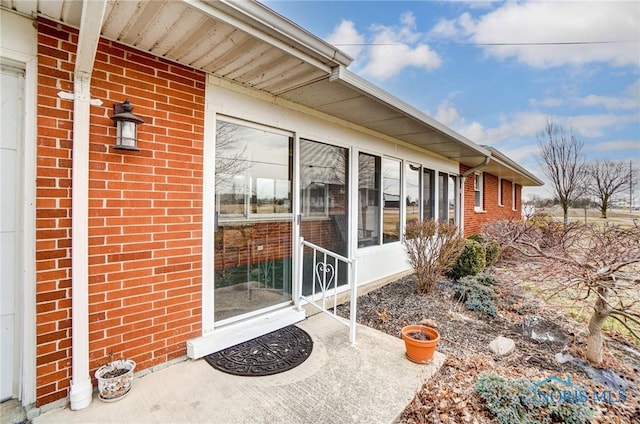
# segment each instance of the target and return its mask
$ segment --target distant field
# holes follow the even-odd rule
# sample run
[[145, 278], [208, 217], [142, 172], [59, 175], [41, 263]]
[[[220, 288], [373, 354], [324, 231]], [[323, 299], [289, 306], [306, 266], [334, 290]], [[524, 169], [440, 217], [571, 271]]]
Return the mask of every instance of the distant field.
[[[608, 210], [607, 214], [608, 218], [604, 219], [600, 218], [600, 211], [597, 209], [587, 209], [585, 218], [585, 209], [571, 208], [569, 211], [569, 217], [570, 221], [586, 222], [600, 224], [607, 223], [626, 225], [633, 225], [634, 220], [635, 218], [640, 226], [640, 211], [631, 211], [623, 209], [614, 209]], [[553, 208], [539, 208], [535, 210], [537, 212], [550, 214], [560, 220], [563, 218], [563, 210], [559, 207], [555, 207]]]
[[[581, 301], [572, 300], [572, 293], [564, 292], [550, 299], [546, 299], [546, 295], [557, 287], [557, 282], [549, 282], [548, 286], [539, 283], [527, 287], [540, 297], [547, 300], [548, 304], [558, 306], [564, 309], [566, 314], [580, 322], [587, 323], [592, 313], [592, 306], [595, 301], [595, 295], [593, 294], [586, 299], [581, 299]], [[606, 223], [624, 225], [634, 225], [634, 220], [640, 226], [640, 211], [633, 211], [618, 209], [614, 209], [607, 212], [608, 218], [604, 219], [600, 218], [600, 211], [596, 209], [588, 209], [586, 212], [586, 222], [591, 223], [602, 224]], [[602, 330], [614, 333], [622, 334], [631, 339], [636, 345], [640, 346], [640, 340], [635, 338], [619, 323], [609, 317]], [[550, 214], [560, 221], [563, 219], [563, 210], [559, 207], [553, 208], [538, 208], [535, 212]], [[570, 221], [585, 222], [585, 209], [569, 209], [569, 217]], [[634, 299], [640, 298], [640, 287], [638, 287], [628, 295]], [[640, 328], [632, 323], [628, 323], [636, 332], [640, 332]]]

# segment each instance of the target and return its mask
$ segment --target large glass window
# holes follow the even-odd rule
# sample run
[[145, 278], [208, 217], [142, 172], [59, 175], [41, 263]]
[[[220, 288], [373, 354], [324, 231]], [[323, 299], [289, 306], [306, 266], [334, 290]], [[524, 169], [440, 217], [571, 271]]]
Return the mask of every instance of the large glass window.
[[419, 220], [420, 218], [420, 186], [421, 166], [407, 163], [405, 167], [405, 219], [406, 223]]
[[347, 251], [348, 231], [347, 225], [348, 209], [348, 149], [308, 140], [300, 139], [300, 167], [301, 179], [300, 184], [303, 219], [301, 229], [301, 235], [307, 240], [327, 249], [344, 255]]
[[288, 305], [291, 301], [292, 283], [292, 211], [291, 207], [292, 151], [293, 144], [291, 135], [283, 132], [219, 120], [216, 126], [215, 192], [216, 218], [215, 238], [214, 319], [217, 326], [261, 313], [265, 310]]
[[438, 203], [439, 221], [448, 221], [457, 225], [456, 218], [457, 196], [456, 188], [457, 182], [457, 176], [440, 172], [438, 175]]
[[422, 217], [424, 220], [433, 219], [435, 215], [435, 211], [434, 208], [435, 204], [434, 200], [435, 176], [435, 172], [430, 169], [424, 168], [423, 171], [422, 206]]
[[292, 210], [291, 200], [292, 158], [293, 141], [290, 136], [224, 121], [218, 121], [216, 133], [216, 180], [217, 208], [220, 220], [267, 217], [273, 215], [291, 214]]
[[449, 192], [448, 183], [448, 175], [444, 173], [438, 173], [438, 219], [441, 221], [446, 221], [449, 219], [448, 212], [448, 196]]
[[383, 158], [382, 163], [383, 187], [383, 243], [387, 243], [399, 241], [400, 215], [401, 171], [401, 162], [395, 159]]
[[447, 195], [448, 203], [448, 218], [449, 222], [457, 225], [456, 218], [457, 194], [456, 188], [457, 184], [457, 177], [453, 175], [449, 175], [448, 188], [448, 197]]
[[375, 156], [363, 153], [359, 153], [358, 162], [358, 247], [362, 247], [380, 244], [380, 187], [381, 161], [380, 157]]

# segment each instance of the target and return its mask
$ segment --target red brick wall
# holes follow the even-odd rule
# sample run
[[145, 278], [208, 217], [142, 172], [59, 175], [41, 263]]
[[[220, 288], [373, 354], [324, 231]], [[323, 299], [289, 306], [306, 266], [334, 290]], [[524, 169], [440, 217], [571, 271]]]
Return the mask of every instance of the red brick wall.
[[[516, 185], [516, 204], [515, 211], [512, 202], [512, 182], [507, 180], [499, 180], [498, 177], [488, 173], [483, 173], [483, 211], [477, 212], [474, 207], [475, 203], [474, 181], [473, 174], [466, 179], [464, 189], [464, 233], [465, 237], [481, 232], [483, 224], [492, 220], [505, 219], [519, 219], [521, 215], [521, 186]], [[498, 203], [498, 182], [501, 181], [502, 187], [502, 207]], [[460, 165], [460, 172], [462, 173], [471, 168], [464, 165]]]
[[[90, 130], [89, 233], [90, 362], [92, 371], [112, 353], [136, 360], [140, 370], [185, 355], [185, 340], [201, 334], [201, 274], [202, 164], [205, 75], [156, 57], [150, 56], [109, 41], [100, 40], [91, 86], [91, 97], [102, 100], [103, 106], [91, 106]], [[57, 97], [59, 91], [72, 92], [77, 31], [40, 18], [38, 22], [38, 86], [36, 298], [36, 366], [37, 406], [67, 397], [71, 371], [71, 164], [73, 102]], [[146, 121], [139, 129], [139, 152], [114, 150], [115, 128], [110, 118], [113, 102], [121, 102], [129, 98], [135, 107], [134, 112]]]

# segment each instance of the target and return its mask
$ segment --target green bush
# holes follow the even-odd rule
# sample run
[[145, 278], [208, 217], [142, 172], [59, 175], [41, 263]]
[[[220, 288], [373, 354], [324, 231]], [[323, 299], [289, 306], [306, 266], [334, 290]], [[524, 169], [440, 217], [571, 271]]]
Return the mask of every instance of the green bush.
[[486, 256], [485, 251], [481, 244], [474, 240], [469, 238], [465, 240], [465, 247], [448, 275], [452, 278], [456, 280], [466, 276], [479, 274], [486, 267]]
[[493, 241], [486, 241], [481, 234], [473, 234], [467, 238], [478, 242], [484, 248], [485, 252], [485, 267], [493, 266], [497, 261], [500, 254], [500, 246], [497, 242]]
[[[500, 424], [511, 424], [515, 423], [532, 424], [544, 424], [560, 422], [571, 424], [583, 424], [588, 423], [593, 413], [585, 402], [556, 402], [536, 403], [534, 399], [536, 386], [534, 382], [525, 378], [515, 379], [507, 379], [495, 373], [485, 373], [480, 375], [474, 389], [486, 403], [487, 408]], [[579, 386], [572, 389], [581, 389]]]
[[497, 316], [497, 310], [495, 304], [496, 295], [492, 287], [497, 284], [496, 280], [489, 276], [481, 275], [479, 276], [467, 276], [460, 279], [454, 287], [454, 297], [465, 304], [467, 309], [484, 313], [491, 316]]

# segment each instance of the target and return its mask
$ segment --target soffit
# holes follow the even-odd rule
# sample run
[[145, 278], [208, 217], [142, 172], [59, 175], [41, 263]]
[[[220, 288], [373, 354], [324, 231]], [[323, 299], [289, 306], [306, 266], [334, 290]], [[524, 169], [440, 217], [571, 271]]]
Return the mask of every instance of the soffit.
[[[483, 163], [491, 153], [423, 113], [353, 74], [345, 68], [352, 60], [342, 52], [260, 4], [252, 1], [167, 0], [159, 1], [107, 0], [101, 33], [103, 37], [164, 58], [323, 112], [363, 127], [419, 147], [472, 167]], [[80, 26], [82, 11], [82, 0], [0, 0], [1, 6], [32, 16], [40, 15], [76, 28]], [[522, 176], [516, 168], [493, 163], [491, 172], [525, 185], [536, 185], [534, 180]]]
[[[286, 99], [343, 119], [363, 127], [441, 155], [449, 159], [473, 166], [481, 164], [490, 153], [480, 146], [465, 139], [460, 135], [436, 122], [397, 99], [392, 98], [388, 93], [384, 93], [388, 100], [378, 95], [377, 90], [370, 91], [367, 86], [358, 86], [362, 79], [351, 80], [353, 73], [346, 79], [336, 76], [334, 71], [334, 77], [316, 81], [305, 86], [290, 90], [279, 96]], [[342, 69], [341, 73], [348, 72]]]
[[[343, 53], [318, 39], [301, 28], [254, 2], [216, 2], [201, 0], [132, 1], [128, 0], [108, 0], [101, 31], [103, 37], [199, 70], [275, 95], [329, 75], [332, 67], [349, 64], [350, 58]], [[2, 6], [32, 16], [39, 15], [79, 29], [83, 2], [76, 0], [0, 0]], [[290, 38], [293, 33], [301, 38], [315, 41], [304, 44]], [[256, 16], [246, 16], [245, 9]]]

